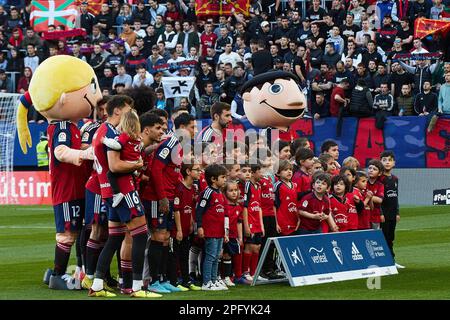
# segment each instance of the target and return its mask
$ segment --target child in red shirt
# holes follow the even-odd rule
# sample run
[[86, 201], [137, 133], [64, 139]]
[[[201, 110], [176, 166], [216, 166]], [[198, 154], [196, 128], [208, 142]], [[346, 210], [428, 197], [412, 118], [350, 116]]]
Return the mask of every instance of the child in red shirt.
[[331, 186], [330, 205], [330, 209], [335, 222], [339, 230], [343, 232], [348, 230], [348, 213], [349, 207], [347, 201], [346, 195], [350, 188], [350, 183], [346, 177], [342, 175], [336, 175], [331, 180]]
[[[195, 213], [196, 200], [196, 189], [193, 182], [199, 178], [200, 168], [200, 164], [183, 164], [181, 168], [181, 173], [184, 179], [177, 184], [174, 202], [174, 216], [175, 224], [171, 231], [172, 249], [169, 253], [168, 266], [168, 273], [169, 279], [172, 285], [179, 288], [183, 291], [192, 290], [200, 290], [200, 288], [189, 282], [189, 253], [190, 245], [189, 236], [193, 231], [193, 225]], [[179, 265], [181, 273], [182, 281], [179, 286], [177, 282], [177, 265]]]
[[298, 229], [300, 222], [297, 207], [297, 192], [296, 184], [291, 181], [293, 175], [292, 171], [294, 166], [289, 161], [285, 160], [280, 160], [277, 174], [280, 180], [275, 185], [275, 205], [274, 205], [276, 212], [276, 227], [278, 234], [283, 235], [281, 236], [295, 235]]
[[233, 286], [235, 285], [231, 279], [233, 273], [232, 270], [233, 268], [235, 280], [238, 283], [250, 284], [247, 282], [242, 280], [242, 254], [243, 242], [242, 219], [242, 214], [243, 208], [239, 203], [239, 190], [237, 181], [230, 180], [232, 181], [227, 182], [224, 189], [224, 193], [226, 200], [226, 216], [228, 217], [229, 225], [229, 242], [224, 244], [223, 249], [223, 257], [222, 255], [224, 282], [228, 286]]
[[346, 195], [347, 201], [349, 206], [348, 217], [348, 230], [358, 230], [358, 214], [361, 213], [364, 208], [363, 198], [360, 192], [357, 188], [354, 188], [354, 185], [356, 177], [356, 172], [354, 169], [347, 167], [342, 167], [339, 173], [346, 176], [350, 182], [351, 186], [349, 191]]
[[369, 179], [367, 189], [372, 192], [373, 196], [372, 197], [373, 206], [370, 213], [370, 220], [371, 228], [376, 230], [380, 229], [380, 224], [383, 218], [381, 214], [381, 205], [383, 201], [384, 195], [384, 185], [379, 181], [379, 177], [383, 174], [384, 170], [384, 165], [378, 160], [374, 159], [369, 162], [368, 169], [368, 173]]
[[371, 227], [370, 223], [371, 209], [373, 206], [372, 199], [372, 195], [373, 195], [371, 191], [367, 189], [368, 175], [363, 171], [358, 171], [356, 175], [355, 187], [359, 190], [364, 200], [364, 206], [363, 210], [359, 213], [358, 218], [358, 229], [361, 230], [370, 229]]
[[[120, 151], [120, 159], [129, 162], [136, 163], [141, 159], [142, 147], [143, 145], [140, 137], [141, 129], [138, 114], [132, 110], [122, 115], [118, 128], [121, 132], [118, 141], [108, 138], [104, 138], [103, 144], [114, 150]], [[109, 182], [113, 191], [113, 203], [112, 207], [116, 207], [121, 202], [125, 195], [121, 191], [117, 182], [117, 178], [122, 174], [114, 173], [110, 171], [107, 174]], [[95, 167], [95, 160], [94, 165]]]
[[302, 198], [299, 209], [300, 217], [300, 225], [297, 233], [302, 235], [307, 234], [313, 234], [322, 233], [321, 224], [322, 220], [327, 220], [328, 223], [332, 231], [337, 231], [337, 227], [330, 213], [330, 203], [327, 192], [331, 184], [330, 176], [325, 173], [319, 173], [313, 177], [313, 191]]
[[310, 172], [312, 168], [314, 163], [313, 158], [314, 158], [314, 154], [312, 150], [305, 148], [301, 148], [296, 151], [295, 158], [296, 162], [299, 166], [299, 168], [294, 174], [292, 178], [292, 182], [296, 184], [298, 196], [298, 200], [300, 201], [302, 197], [311, 191], [311, 187], [312, 179]]

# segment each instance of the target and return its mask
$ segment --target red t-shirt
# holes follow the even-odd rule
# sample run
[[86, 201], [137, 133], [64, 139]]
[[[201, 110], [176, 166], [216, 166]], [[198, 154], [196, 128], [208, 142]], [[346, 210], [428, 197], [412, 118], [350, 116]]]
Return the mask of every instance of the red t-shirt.
[[259, 184], [255, 185], [250, 181], [246, 181], [245, 185], [244, 196], [244, 207], [247, 208], [248, 218], [248, 222], [251, 234], [262, 233], [262, 228], [260, 216], [261, 206], [261, 189]]
[[294, 174], [292, 178], [292, 182], [294, 182], [297, 186], [297, 192], [299, 197], [299, 201], [306, 193], [309, 193], [312, 189], [312, 176], [299, 169]]
[[199, 192], [203, 192], [208, 186], [207, 182], [205, 178], [205, 173], [203, 170], [200, 174], [198, 183], [199, 187]]
[[[180, 183], [176, 186], [174, 202], [174, 211], [180, 211], [180, 219], [183, 236], [183, 238], [188, 237], [190, 232], [191, 222], [195, 214], [195, 210], [196, 200], [195, 193], [196, 191], [194, 186], [191, 186], [191, 188], [186, 187], [182, 182], [178, 182]], [[175, 224], [171, 232], [171, 236], [176, 237], [177, 230]]]
[[362, 201], [364, 200], [360, 192], [357, 188], [353, 188], [353, 190], [352, 191], [347, 193], [346, 195], [347, 201], [349, 207], [348, 212], [348, 230], [357, 230], [359, 222], [358, 221], [358, 214], [355, 203], [354, 199], [354, 195], [355, 195]]
[[347, 231], [348, 229], [348, 210], [349, 208], [346, 197], [341, 198], [335, 195], [332, 195], [328, 198], [330, 198], [330, 209], [333, 216], [335, 222], [339, 229], [339, 231]]
[[330, 103], [330, 115], [334, 117], [337, 117], [339, 113], [339, 110], [342, 104], [335, 100], [335, 96], [338, 95], [343, 98], [345, 98], [345, 93], [344, 89], [338, 86], [334, 87], [331, 94]]
[[263, 216], [273, 216], [275, 215], [274, 208], [274, 189], [271, 178], [269, 177], [263, 176], [259, 182], [261, 189], [261, 205]]
[[275, 182], [275, 202], [277, 222], [281, 230], [281, 235], [287, 235], [291, 234], [296, 231], [299, 219], [297, 207], [297, 190], [295, 182], [289, 186], [285, 183], [281, 181]]
[[242, 223], [242, 217], [243, 207], [240, 205], [227, 202], [226, 205], [226, 215], [229, 219], [229, 238], [232, 239], [237, 239], [238, 237], [238, 223]]
[[120, 156], [121, 160], [133, 162], [137, 161], [140, 159], [142, 151], [142, 145], [141, 140], [140, 138], [136, 140], [132, 139], [131, 138], [127, 133], [123, 132], [122, 132], [118, 138], [118, 142], [121, 144], [122, 148]]
[[[318, 214], [324, 212], [327, 216], [330, 212], [330, 202], [328, 196], [324, 195], [322, 199], [317, 198], [314, 192], [311, 192], [304, 196], [300, 202], [299, 210], [305, 211], [312, 214]], [[311, 231], [314, 231], [319, 229], [321, 225], [321, 221], [304, 217], [302, 216], [300, 219], [300, 229]]]
[[[108, 151], [114, 151], [103, 144], [102, 141], [104, 137], [114, 139], [120, 135], [113, 125], [105, 121], [99, 128], [95, 134], [93, 140], [92, 145], [94, 149], [95, 160], [94, 161], [94, 165], [97, 171], [99, 181], [101, 190], [101, 194], [103, 199], [111, 198], [114, 195], [107, 176], [109, 169], [107, 154]], [[119, 175], [117, 178], [117, 183], [122, 194], [126, 194], [135, 190], [134, 182], [130, 173], [125, 175]]]
[[[371, 229], [370, 220], [371, 213], [370, 206], [365, 206], [361, 213], [358, 216], [358, 229], [360, 230]], [[365, 199], [368, 189], [364, 189], [366, 190], [360, 190], [360, 194], [361, 192], [362, 199]]]
[[205, 32], [201, 34], [200, 38], [200, 42], [202, 46], [202, 50], [201, 55], [203, 56], [207, 56], [207, 48], [210, 47], [214, 47], [218, 37], [217, 36], [214, 32], [209, 33], [211, 34], [206, 34]]
[[49, 170], [52, 194], [52, 202], [54, 206], [62, 203], [85, 198], [85, 192], [86, 174], [80, 174], [80, 167], [69, 163], [64, 163], [57, 160], [54, 154], [55, 148], [61, 145], [64, 145], [72, 149], [80, 150], [81, 144], [81, 137], [80, 132], [77, 126], [69, 121], [57, 121], [59, 122], [50, 123], [47, 129], [47, 133], [49, 138], [48, 146], [49, 152]]
[[[377, 179], [374, 183], [370, 183], [370, 181], [368, 181], [367, 186], [367, 190], [372, 191], [373, 195], [382, 199], [384, 198], [384, 184], [383, 184], [378, 180]], [[377, 204], [373, 203], [373, 208], [370, 213], [370, 222], [375, 223], [379, 223], [382, 221], [380, 220], [381, 214], [381, 204]]]
[[202, 227], [204, 230], [204, 234], [205, 238], [223, 238], [225, 235], [225, 208], [226, 204], [224, 196], [220, 191], [210, 187], [208, 187], [200, 196], [196, 208], [196, 220], [198, 228]]
[[85, 185], [86, 189], [96, 194], [101, 194], [100, 184], [98, 178], [97, 172], [94, 170]]
[[172, 136], [161, 142], [149, 159], [147, 171], [149, 178], [149, 180], [142, 193], [143, 200], [155, 201], [167, 198], [172, 201], [175, 196], [175, 188], [181, 180], [180, 168], [182, 161], [182, 148], [176, 136]]

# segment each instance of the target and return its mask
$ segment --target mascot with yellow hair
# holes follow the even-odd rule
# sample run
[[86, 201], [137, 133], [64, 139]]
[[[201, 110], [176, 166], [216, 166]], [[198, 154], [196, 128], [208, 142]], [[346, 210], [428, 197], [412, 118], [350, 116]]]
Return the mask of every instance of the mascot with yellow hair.
[[36, 70], [31, 81], [28, 92], [21, 97], [17, 115], [17, 126], [20, 145], [23, 152], [27, 154], [27, 147], [31, 147], [31, 137], [27, 121], [27, 113], [31, 105], [48, 120], [49, 124], [47, 130], [49, 151], [51, 187], [56, 229], [56, 242], [54, 268], [48, 280], [50, 289], [66, 290], [74, 288], [70, 276], [66, 275], [66, 270], [72, 247], [82, 226], [82, 218], [84, 211], [85, 185], [86, 175], [80, 173], [80, 167], [84, 160], [93, 160], [93, 153], [91, 148], [81, 150], [81, 135], [76, 123], [81, 119], [87, 117], [91, 114], [101, 96], [97, 79], [93, 69], [85, 62], [72, 56], [60, 55], [46, 59]]

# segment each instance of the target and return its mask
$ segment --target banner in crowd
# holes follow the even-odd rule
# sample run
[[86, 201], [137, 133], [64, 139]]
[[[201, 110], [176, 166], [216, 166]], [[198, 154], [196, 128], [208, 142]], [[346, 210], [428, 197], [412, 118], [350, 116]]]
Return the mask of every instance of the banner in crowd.
[[250, 8], [249, 0], [195, 0], [195, 11], [197, 16], [227, 15], [232, 15], [232, 10], [234, 7], [235, 13], [242, 13], [247, 16], [249, 15], [249, 6]]
[[288, 279], [291, 286], [299, 286], [319, 284], [340, 281], [383, 276], [398, 274], [395, 264], [383, 234], [381, 230], [361, 231], [330, 233], [311, 235], [270, 238], [264, 249], [255, 275], [253, 285], [257, 283], [256, 279], [262, 266], [268, 246], [273, 242], [282, 261]]
[[450, 30], [450, 21], [440, 20], [435, 20], [423, 18], [416, 18], [414, 25], [414, 38], [423, 38], [434, 33], [439, 32], [445, 34]]
[[42, 32], [47, 31], [49, 25], [56, 25], [54, 26], [63, 25], [67, 31], [68, 30], [75, 28], [75, 24], [79, 11], [74, 0], [53, 0], [49, 1], [39, 0], [33, 0], [31, 4], [30, 23], [35, 32]]
[[435, 190], [433, 192], [433, 205], [450, 205], [450, 187], [449, 189], [445, 189]]
[[[428, 121], [427, 117], [412, 116], [408, 117], [389, 117], [385, 124], [384, 130], [375, 129], [375, 118], [343, 118], [343, 131], [341, 137], [336, 137], [336, 126], [337, 118], [326, 118], [317, 120], [307, 119], [300, 119], [292, 125], [290, 134], [279, 135], [284, 140], [292, 140], [299, 137], [307, 137], [313, 146], [316, 155], [320, 154], [320, 145], [329, 138], [338, 142], [340, 153], [339, 161], [341, 161], [350, 155], [356, 157], [364, 168], [370, 159], [377, 158], [383, 150], [393, 150], [396, 156], [396, 168], [450, 168], [450, 117], [440, 117], [433, 131], [427, 132]], [[37, 166], [36, 150], [32, 147], [25, 156], [21, 150], [16, 136], [14, 150], [14, 167], [32, 166]], [[29, 125], [34, 147], [39, 143], [40, 134], [46, 130], [47, 124], [30, 123]], [[202, 127], [207, 126], [211, 120], [197, 120], [199, 133]], [[248, 121], [243, 121], [241, 127], [254, 129]]]
[[85, 37], [87, 34], [86, 30], [78, 28], [66, 31], [65, 30], [48, 32], [49, 31], [43, 32], [42, 37], [43, 39], [48, 40], [58, 40], [73, 37], [79, 37], [77, 36]]
[[162, 83], [164, 91], [165, 98], [183, 97], [187, 97], [189, 96], [195, 82], [195, 77], [162, 77]]
[[87, 10], [94, 15], [98, 15], [100, 13], [102, 4], [106, 1], [104, 0], [76, 0], [76, 5], [79, 6], [84, 2], [87, 2]]
[[10, 204], [28, 205], [52, 205], [51, 194], [51, 188], [50, 177], [48, 171], [14, 171], [7, 174], [0, 173], [0, 198], [6, 198], [11, 199]]

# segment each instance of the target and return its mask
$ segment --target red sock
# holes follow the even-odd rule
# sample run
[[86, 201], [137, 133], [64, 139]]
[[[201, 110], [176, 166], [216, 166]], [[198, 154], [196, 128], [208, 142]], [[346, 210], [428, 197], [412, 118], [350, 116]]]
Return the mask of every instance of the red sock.
[[252, 256], [252, 253], [248, 253], [244, 252], [243, 256], [243, 260], [242, 271], [244, 273], [248, 272], [249, 270], [250, 261]]
[[234, 275], [236, 278], [240, 278], [242, 275], [242, 254], [240, 253], [232, 256], [232, 261], [233, 265]]
[[255, 274], [259, 259], [259, 253], [252, 253], [250, 265], [250, 275], [252, 276], [256, 275]]

